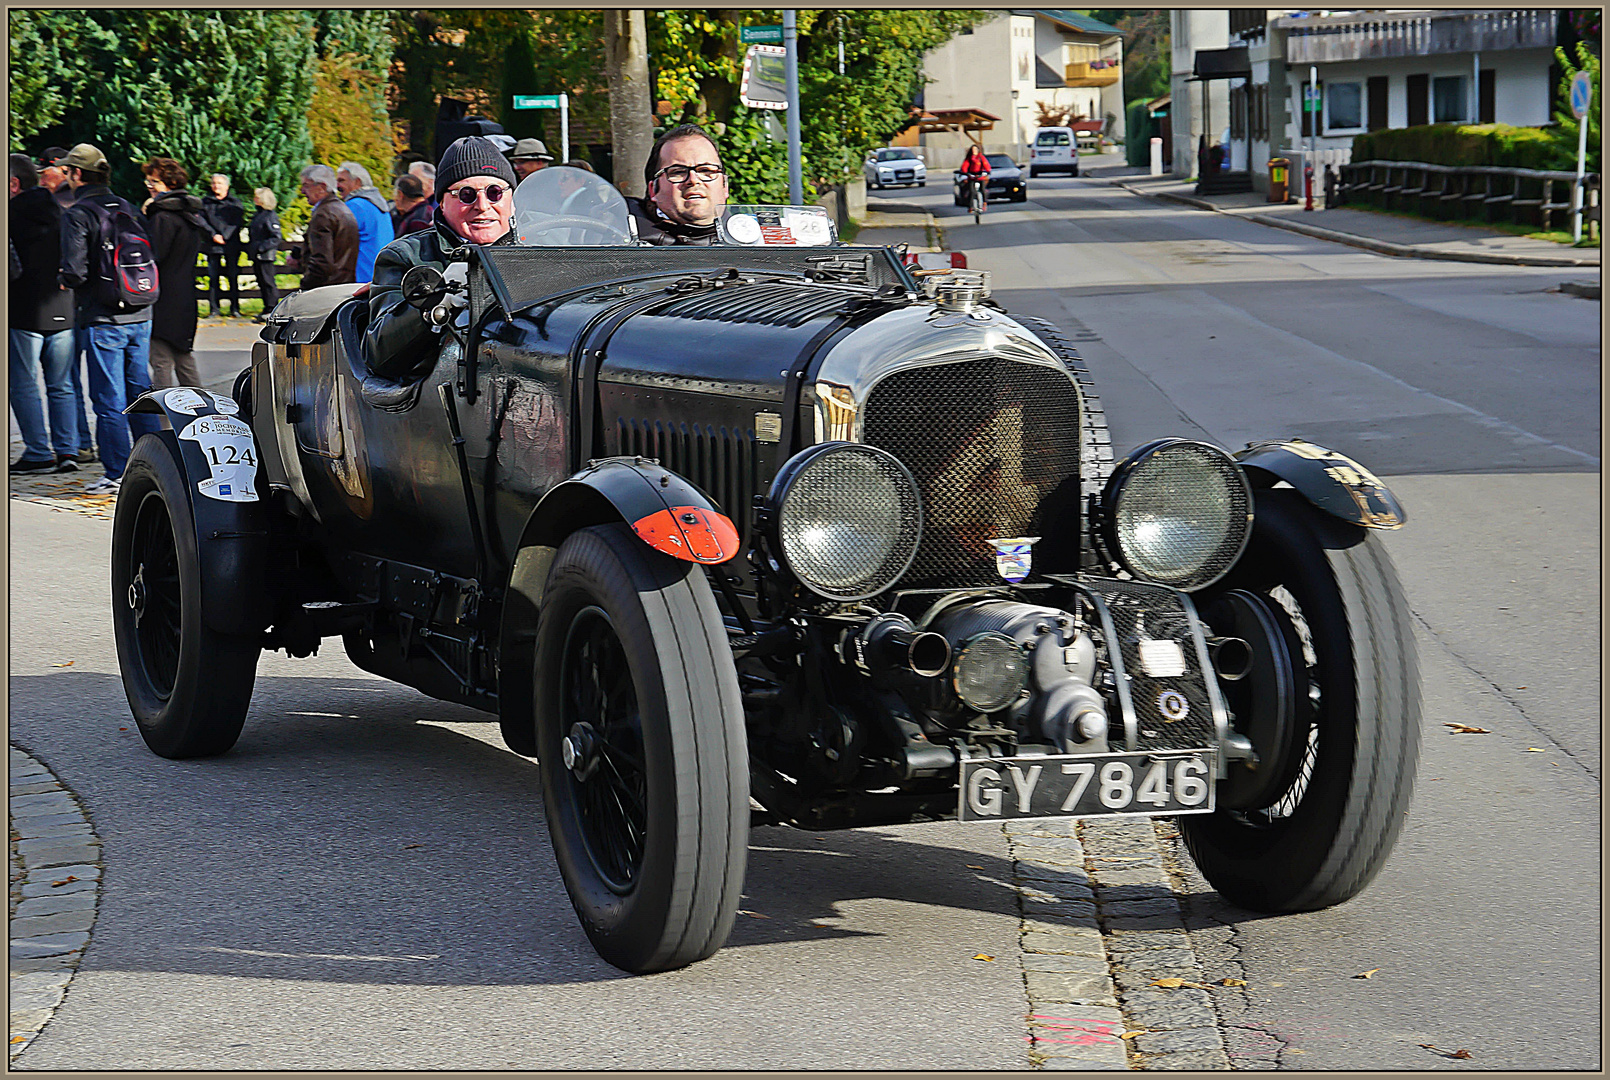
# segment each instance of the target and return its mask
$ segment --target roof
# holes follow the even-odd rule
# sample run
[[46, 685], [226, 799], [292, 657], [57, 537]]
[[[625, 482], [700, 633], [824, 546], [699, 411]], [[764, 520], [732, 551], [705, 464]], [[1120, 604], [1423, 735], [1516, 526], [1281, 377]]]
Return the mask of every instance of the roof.
[[1076, 11], [1068, 10], [1045, 10], [1035, 9], [1031, 13], [1060, 23], [1074, 30], [1089, 33], [1109, 35], [1121, 35], [1122, 31], [1117, 28]]

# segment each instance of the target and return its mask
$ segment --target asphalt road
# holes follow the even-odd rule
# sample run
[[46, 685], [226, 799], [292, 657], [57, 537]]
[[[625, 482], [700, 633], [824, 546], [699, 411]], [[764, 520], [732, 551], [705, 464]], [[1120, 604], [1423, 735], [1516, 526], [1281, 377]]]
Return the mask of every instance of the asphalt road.
[[[11, 502], [11, 735], [80, 794], [104, 844], [104, 895], [91, 946], [60, 1011], [15, 1064], [29, 1069], [504, 1068], [1024, 1068], [1023, 985], [1015, 964], [975, 962], [974, 954], [1012, 956], [1018, 933], [1004, 839], [991, 828], [935, 825], [821, 834], [757, 829], [739, 926], [726, 950], [688, 970], [630, 980], [595, 958], [576, 924], [552, 863], [533, 765], [507, 752], [485, 718], [357, 672], [333, 643], [310, 661], [265, 656], [245, 734], [234, 752], [213, 762], [164, 762], [145, 751], [126, 714], [107, 620], [108, 522]], [[1187, 878], [1182, 884], [1202, 960], [1249, 982], [1243, 1001], [1225, 995], [1226, 1040], [1242, 1067], [1555, 1069], [1599, 1067], [1599, 305], [1546, 292], [1559, 272], [1396, 261], [1211, 214], [1151, 202], [1091, 180], [1038, 179], [1026, 206], [993, 205], [983, 225], [949, 221], [951, 242], [994, 273], [999, 299], [1073, 330], [1098, 377], [1120, 450], [1163, 434], [1197, 435], [1231, 446], [1270, 435], [1301, 435], [1357, 456], [1401, 493], [1412, 520], [1388, 539], [1417, 618], [1428, 726], [1420, 786], [1398, 853], [1363, 896], [1331, 912], [1251, 920]], [[889, 193], [951, 216], [947, 189]], [[227, 380], [240, 363], [225, 355], [202, 358], [210, 380]], [[1469, 1060], [1440, 1058], [1416, 1044], [1471, 1050]], [[1452, 735], [1444, 722], [1477, 724], [1489, 735]]]
[[[1600, 305], [1555, 292], [1561, 271], [1391, 259], [1206, 212], [1137, 197], [1095, 179], [1038, 179], [1026, 204], [993, 204], [980, 225], [954, 207], [944, 186], [889, 195], [930, 208], [971, 267], [991, 270], [997, 297], [1010, 310], [1045, 316], [1073, 332], [1096, 377], [1120, 452], [1160, 435], [1202, 436], [1232, 449], [1254, 439], [1297, 435], [1351, 454], [1387, 481], [1408, 507], [1409, 525], [1386, 538], [1415, 615], [1425, 703], [1425, 739], [1416, 798], [1396, 854], [1365, 894], [1332, 911], [1260, 920], [1222, 904], [1182, 857], [1200, 957], [1217, 973], [1249, 982], [1243, 1001], [1224, 994], [1227, 1046], [1239, 1067], [1338, 1069], [1595, 1069], [1601, 1066], [1600, 909]], [[1454, 734], [1448, 722], [1487, 728], [1488, 734]], [[1472, 1056], [1453, 1060], [1422, 1048], [1422, 1043]]]

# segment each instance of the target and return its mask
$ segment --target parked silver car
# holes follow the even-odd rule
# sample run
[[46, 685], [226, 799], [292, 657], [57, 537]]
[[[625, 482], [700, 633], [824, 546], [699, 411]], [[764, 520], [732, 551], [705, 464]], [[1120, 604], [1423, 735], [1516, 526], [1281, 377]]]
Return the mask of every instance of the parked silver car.
[[868, 155], [862, 168], [868, 189], [877, 189], [895, 185], [904, 186], [914, 184], [920, 188], [926, 185], [926, 165], [916, 151], [908, 147], [890, 147], [879, 149]]

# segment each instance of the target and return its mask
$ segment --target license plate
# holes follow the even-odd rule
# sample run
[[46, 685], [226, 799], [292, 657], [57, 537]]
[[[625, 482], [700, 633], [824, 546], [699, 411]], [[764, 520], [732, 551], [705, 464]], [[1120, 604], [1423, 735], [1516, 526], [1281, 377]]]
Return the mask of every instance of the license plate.
[[1192, 751], [1159, 751], [964, 760], [961, 764], [958, 821], [978, 821], [1033, 818], [1067, 818], [1124, 815], [1160, 816], [1211, 812], [1214, 808], [1215, 780], [1215, 751], [1205, 749]]
[[912, 180], [914, 177], [914, 172], [907, 170], [896, 171], [896, 178], [899, 180]]

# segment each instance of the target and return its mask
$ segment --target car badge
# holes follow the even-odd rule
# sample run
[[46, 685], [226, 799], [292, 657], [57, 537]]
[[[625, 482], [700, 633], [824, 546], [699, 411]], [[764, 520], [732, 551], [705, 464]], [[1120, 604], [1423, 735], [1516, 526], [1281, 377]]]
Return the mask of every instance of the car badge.
[[991, 541], [996, 549], [996, 564], [998, 572], [1003, 579], [1010, 583], [1016, 583], [1025, 579], [1030, 572], [1032, 561], [1032, 546], [1042, 538], [1038, 537], [1019, 537], [1006, 539], [996, 539]]
[[1159, 693], [1157, 700], [1158, 709], [1164, 718], [1166, 722], [1177, 722], [1184, 719], [1189, 715], [1190, 709], [1188, 701], [1184, 695], [1174, 690], [1166, 690]]

